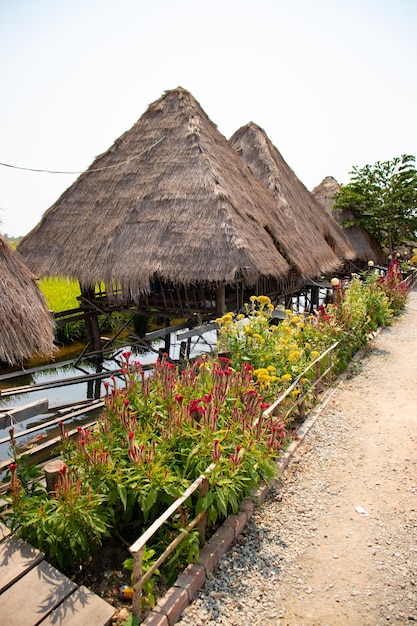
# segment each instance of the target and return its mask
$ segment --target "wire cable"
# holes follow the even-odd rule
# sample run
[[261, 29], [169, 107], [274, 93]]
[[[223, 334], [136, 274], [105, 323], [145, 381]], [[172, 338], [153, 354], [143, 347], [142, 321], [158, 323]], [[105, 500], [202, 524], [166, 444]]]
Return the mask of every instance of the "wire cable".
[[139, 157], [153, 148], [165, 139], [165, 136], [157, 141], [152, 145], [141, 152], [132, 156], [129, 158], [116, 164], [100, 168], [97, 168], [80, 171], [65, 171], [42, 169], [23, 167], [1, 162], [0, 161], [0, 166], [11, 168], [19, 170], [35, 172], [39, 173], [62, 174], [67, 174], [71, 175], [89, 173], [97, 172], [116, 168], [129, 162]]

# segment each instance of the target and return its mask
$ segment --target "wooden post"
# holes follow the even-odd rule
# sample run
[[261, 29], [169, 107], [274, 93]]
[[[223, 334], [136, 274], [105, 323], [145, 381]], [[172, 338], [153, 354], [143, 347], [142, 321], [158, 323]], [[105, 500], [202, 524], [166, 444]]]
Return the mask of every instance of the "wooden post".
[[60, 472], [65, 465], [61, 459], [55, 459], [50, 462], [44, 466], [44, 473], [45, 473], [47, 492], [55, 492], [56, 486]]
[[132, 610], [133, 616], [137, 617], [140, 624], [141, 611], [142, 585], [138, 584], [142, 578], [142, 559], [144, 547], [142, 547], [134, 553], [133, 558], [133, 587]]
[[332, 367], [332, 351], [330, 351], [328, 355], [328, 368], [327, 381], [329, 385], [330, 383], [331, 385], [333, 376]]
[[226, 313], [225, 291], [225, 286], [222, 284], [217, 286], [216, 295], [216, 308], [219, 314], [222, 315]]
[[[86, 312], [85, 319], [86, 335], [88, 340], [93, 342], [94, 350], [99, 353], [96, 358], [98, 361], [103, 360], [103, 356], [104, 355], [100, 354], [102, 350], [100, 336], [100, 330], [98, 320], [98, 314], [96, 310], [91, 310]], [[94, 288], [85, 289], [80, 286], [81, 290], [81, 294], [85, 300], [90, 301], [94, 300]]]
[[165, 336], [164, 347], [164, 351], [168, 356], [168, 358], [170, 354], [171, 340], [171, 333], [167, 333]]
[[299, 410], [299, 414], [302, 419], [304, 419], [306, 414], [305, 411], [305, 393], [300, 401], [299, 400], [298, 406]]
[[319, 394], [318, 383], [319, 380], [321, 375], [321, 361], [317, 361], [315, 365], [316, 372], [315, 373], [314, 390], [314, 394], [317, 400]]
[[317, 309], [319, 305], [319, 288], [316, 286], [312, 286], [311, 289], [311, 297], [309, 311], [311, 313], [313, 313], [315, 308]]
[[[197, 526], [199, 534], [199, 539], [200, 547], [204, 546], [206, 540], [205, 538], [207, 519], [207, 513], [206, 513], [198, 523]], [[209, 483], [206, 478], [202, 483], [198, 489], [199, 499], [207, 495], [209, 488]]]

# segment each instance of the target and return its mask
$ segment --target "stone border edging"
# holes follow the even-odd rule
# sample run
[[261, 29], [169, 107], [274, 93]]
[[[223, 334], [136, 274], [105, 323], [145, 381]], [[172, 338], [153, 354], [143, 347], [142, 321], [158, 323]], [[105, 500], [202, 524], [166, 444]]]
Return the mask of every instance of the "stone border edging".
[[[230, 515], [204, 546], [200, 552], [197, 563], [188, 565], [165, 595], [160, 599], [155, 607], [141, 624], [141, 626], [174, 626], [180, 617], [182, 612], [193, 602], [204, 585], [207, 579], [213, 572], [219, 563], [221, 558], [235, 542], [251, 517], [255, 508], [264, 502], [276, 479], [273, 479], [270, 483], [262, 486], [249, 498], [244, 499], [239, 507], [239, 513]], [[280, 474], [286, 469], [291, 459], [342, 382], [348, 378], [350, 371], [349, 365], [347, 370], [341, 374], [332, 384], [321, 401], [304, 421], [296, 433], [296, 437], [283, 454], [279, 456], [277, 462], [278, 470]], [[349, 364], [361, 360], [370, 342], [365, 347], [358, 350], [352, 358]], [[382, 330], [378, 329], [371, 341]]]

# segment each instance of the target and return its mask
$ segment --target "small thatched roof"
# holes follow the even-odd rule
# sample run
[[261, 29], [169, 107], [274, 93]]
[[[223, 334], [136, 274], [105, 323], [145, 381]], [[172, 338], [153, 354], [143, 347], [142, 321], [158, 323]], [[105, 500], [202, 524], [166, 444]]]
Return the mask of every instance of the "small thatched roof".
[[34, 278], [25, 265], [19, 254], [13, 250], [6, 240], [0, 234], [0, 362], [7, 363], [11, 365], [21, 363], [36, 355], [51, 355], [53, 351], [54, 329], [53, 317], [48, 310], [43, 296]]
[[344, 261], [353, 258], [353, 252], [339, 225], [327, 214], [284, 160], [278, 150], [272, 143], [263, 129], [251, 122], [234, 133], [230, 139], [230, 143], [236, 151], [244, 160], [258, 179], [264, 183], [276, 198], [280, 212], [286, 221], [287, 227], [296, 230], [304, 254], [312, 258], [316, 265], [316, 275], [333, 271], [340, 267]]
[[326, 210], [329, 214], [333, 215], [335, 219], [342, 227], [347, 238], [348, 239], [355, 254], [355, 261], [367, 263], [370, 259], [379, 264], [384, 263], [384, 255], [379, 245], [373, 236], [368, 233], [362, 226], [352, 226], [344, 227], [343, 223], [353, 218], [352, 213], [345, 209], [332, 209], [341, 186], [333, 177], [328, 176], [317, 186], [312, 190], [312, 194], [316, 199]]
[[84, 287], [91, 287], [102, 281], [109, 286], [116, 283], [122, 286], [123, 296], [134, 299], [148, 291], [154, 278], [171, 283], [190, 284], [205, 282], [233, 283], [239, 274], [248, 286], [265, 277], [284, 281], [296, 269], [300, 275], [311, 277], [317, 274], [317, 266], [310, 251], [306, 251], [298, 231], [276, 208], [276, 199], [254, 176], [190, 93], [180, 87], [166, 93], [150, 106], [134, 126], [117, 140], [112, 147], [95, 161], [44, 215], [41, 221], [24, 239], [19, 248], [29, 267], [38, 275], [59, 275], [78, 279]]

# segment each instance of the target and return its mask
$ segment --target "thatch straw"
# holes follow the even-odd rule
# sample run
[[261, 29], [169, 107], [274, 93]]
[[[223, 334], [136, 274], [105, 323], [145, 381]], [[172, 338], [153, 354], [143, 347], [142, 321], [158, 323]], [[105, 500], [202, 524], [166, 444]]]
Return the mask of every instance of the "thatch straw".
[[244, 160], [258, 179], [262, 181], [275, 197], [281, 214], [285, 220], [288, 228], [294, 229], [297, 233], [299, 243], [295, 252], [309, 257], [314, 265], [316, 275], [331, 272], [342, 266], [344, 260], [353, 258], [353, 253], [349, 244], [341, 229], [334, 219], [327, 214], [288, 165], [278, 150], [272, 143], [263, 129], [251, 122], [234, 133], [230, 139], [230, 143], [236, 151]]
[[384, 261], [384, 255], [377, 241], [363, 227], [358, 225], [345, 227], [343, 226], [344, 222], [353, 219], [353, 214], [349, 211], [345, 209], [333, 209], [334, 205], [341, 186], [333, 177], [328, 176], [317, 186], [312, 190], [312, 194], [316, 199], [326, 210], [329, 214], [333, 215], [335, 219], [341, 226], [355, 254], [354, 261], [366, 263], [370, 260], [381, 265]]
[[122, 286], [123, 297], [135, 299], [149, 290], [153, 278], [178, 284], [215, 282], [232, 284], [239, 275], [248, 287], [265, 277], [285, 283], [295, 268], [299, 275], [314, 276], [318, 271], [313, 251], [306, 250], [297, 230], [289, 220], [276, 209], [276, 201], [267, 189], [253, 175], [189, 92], [179, 87], [153, 103], [132, 128], [119, 138], [109, 150], [97, 158], [92, 165], [57, 201], [45, 214], [41, 221], [22, 242], [19, 248], [28, 265], [38, 276], [57, 275], [78, 279], [84, 287], [91, 287], [102, 281], [108, 286], [116, 283]]
[[0, 235], [0, 361], [11, 365], [21, 363], [33, 356], [38, 355], [50, 356], [53, 352], [54, 328], [53, 316], [48, 310], [42, 294], [37, 284], [18, 253], [14, 251], [4, 238]]

